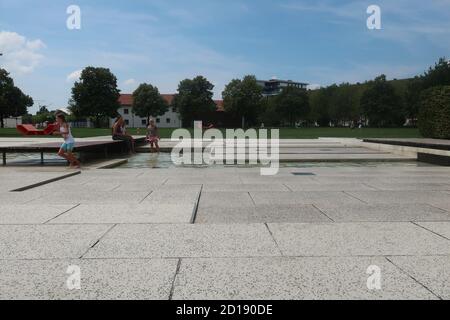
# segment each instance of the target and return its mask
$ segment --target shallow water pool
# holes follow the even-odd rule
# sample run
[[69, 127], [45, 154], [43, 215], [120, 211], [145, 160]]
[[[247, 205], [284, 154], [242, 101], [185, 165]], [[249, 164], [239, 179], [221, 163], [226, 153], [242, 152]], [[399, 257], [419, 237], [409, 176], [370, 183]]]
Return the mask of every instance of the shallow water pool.
[[[184, 165], [180, 166], [176, 165], [172, 162], [170, 153], [151, 154], [147, 153], [139, 153], [128, 158], [128, 162], [120, 166], [120, 168], [171, 168], [176, 167], [199, 168], [215, 168], [238, 167], [249, 168], [253, 167], [258, 168], [262, 166], [258, 165], [220, 165], [216, 164], [210, 165]], [[323, 167], [403, 167], [407, 166], [412, 167], [429, 167], [433, 165], [415, 161], [344, 161], [340, 162], [280, 162], [280, 168], [287, 168], [291, 167], [298, 168]]]

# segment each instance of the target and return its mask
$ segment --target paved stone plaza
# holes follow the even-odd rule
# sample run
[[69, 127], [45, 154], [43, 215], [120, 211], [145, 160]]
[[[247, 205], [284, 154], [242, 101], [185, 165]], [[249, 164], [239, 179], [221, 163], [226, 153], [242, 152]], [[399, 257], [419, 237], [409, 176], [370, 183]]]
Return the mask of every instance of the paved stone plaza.
[[[72, 172], [62, 167], [0, 167], [0, 299], [337, 299], [450, 299], [450, 169], [445, 167], [397, 165], [282, 168], [277, 176], [261, 177], [259, 168], [85, 169], [78, 175], [22, 192], [9, 192], [12, 190]], [[68, 290], [68, 266], [79, 266], [81, 271], [81, 290]], [[369, 266], [377, 266], [381, 271], [381, 289], [368, 290]]]

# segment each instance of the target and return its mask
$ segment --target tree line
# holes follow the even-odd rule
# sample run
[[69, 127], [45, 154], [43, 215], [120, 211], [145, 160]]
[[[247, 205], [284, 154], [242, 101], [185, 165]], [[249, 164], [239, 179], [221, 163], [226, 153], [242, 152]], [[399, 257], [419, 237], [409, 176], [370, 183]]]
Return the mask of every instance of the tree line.
[[[436, 100], [429, 90], [443, 86], [450, 86], [450, 63], [443, 57], [436, 64], [423, 74], [410, 79], [388, 81], [385, 75], [381, 75], [372, 80], [355, 84], [345, 83], [332, 85], [314, 90], [307, 90], [294, 87], [285, 87], [279, 95], [271, 96], [264, 96], [262, 87], [258, 84], [255, 76], [251, 75], [229, 81], [222, 93], [223, 101], [223, 109], [218, 112], [216, 103], [213, 99], [214, 85], [203, 76], [182, 80], [179, 84], [176, 94], [170, 106], [163, 98], [157, 87], [151, 84], [143, 83], [133, 92], [133, 111], [136, 115], [148, 119], [163, 115], [169, 107], [174, 108], [179, 112], [184, 127], [192, 127], [194, 119], [225, 127], [254, 127], [263, 125], [267, 127], [298, 126], [353, 126], [360, 124], [376, 127], [398, 127], [408, 124], [414, 127], [422, 119], [429, 119], [424, 111], [430, 109], [430, 101], [435, 101], [445, 113], [439, 117], [446, 119], [445, 97]], [[119, 101], [120, 91], [117, 85], [117, 78], [109, 69], [90, 66], [84, 69], [72, 89], [69, 107], [75, 119], [92, 119], [97, 128], [102, 125], [102, 121], [115, 117], [120, 106]], [[3, 124], [4, 117], [25, 115], [27, 107], [33, 105], [33, 100], [17, 88], [7, 72], [0, 68], [0, 119]], [[43, 117], [50, 112], [43, 108], [37, 115]], [[446, 94], [447, 90], [440, 90], [439, 94]]]
[[[372, 127], [400, 127], [405, 125], [416, 126], [419, 118], [422, 93], [432, 87], [450, 84], [450, 66], [446, 59], [442, 58], [423, 75], [410, 79], [388, 81], [385, 75], [381, 75], [372, 80], [355, 84], [345, 83], [332, 85], [314, 90], [309, 90], [293, 87], [285, 87], [279, 95], [271, 96], [264, 96], [262, 87], [258, 84], [255, 76], [249, 75], [239, 79], [233, 79], [226, 86], [222, 93], [223, 101], [223, 112], [217, 112], [217, 106], [213, 99], [214, 85], [203, 76], [183, 80], [179, 83], [177, 93], [170, 107], [161, 96], [157, 87], [146, 83], [141, 84], [133, 94], [134, 100], [133, 111], [136, 115], [146, 118], [161, 116], [171, 107], [176, 109], [180, 114], [184, 127], [191, 127], [194, 120], [200, 120], [204, 122], [226, 127], [253, 127], [262, 125], [270, 127], [319, 126], [353, 126], [360, 124]], [[107, 69], [88, 67], [83, 72], [79, 82], [75, 83], [72, 93], [72, 112], [81, 116], [97, 119], [114, 116], [119, 108], [118, 101], [119, 93], [115, 76]], [[98, 73], [95, 77], [90, 73]], [[101, 86], [98, 81], [104, 81]]]
[[372, 127], [399, 127], [407, 124], [413, 126], [417, 126], [420, 116], [420, 109], [424, 102], [423, 93], [428, 89], [433, 87], [450, 85], [450, 64], [445, 58], [441, 58], [436, 64], [423, 74], [410, 79], [386, 81], [386, 75], [381, 75], [370, 81], [363, 83], [353, 84], [345, 83], [338, 85], [333, 85], [309, 92], [311, 107], [311, 113], [308, 121], [316, 122], [321, 126], [341, 126], [353, 122], [361, 121]]

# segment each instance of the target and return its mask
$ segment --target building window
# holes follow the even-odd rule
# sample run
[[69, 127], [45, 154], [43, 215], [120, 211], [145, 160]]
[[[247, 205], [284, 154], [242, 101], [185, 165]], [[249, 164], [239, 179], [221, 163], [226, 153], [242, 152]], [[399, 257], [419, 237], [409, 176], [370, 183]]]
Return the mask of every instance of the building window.
[[129, 120], [127, 119], [125, 119], [125, 123], [128, 127], [129, 123]]
[[176, 113], [176, 108], [174, 106], [172, 109], [173, 114], [174, 113]]
[[160, 118], [157, 118], [156, 121], [156, 123], [160, 123]]
[[166, 123], [169, 124], [170, 124], [171, 120], [170, 118], [166, 118]]
[[125, 115], [129, 114], [129, 109], [124, 109], [124, 114], [127, 114]]
[[142, 121], [142, 125], [147, 125], [147, 120], [143, 119]]

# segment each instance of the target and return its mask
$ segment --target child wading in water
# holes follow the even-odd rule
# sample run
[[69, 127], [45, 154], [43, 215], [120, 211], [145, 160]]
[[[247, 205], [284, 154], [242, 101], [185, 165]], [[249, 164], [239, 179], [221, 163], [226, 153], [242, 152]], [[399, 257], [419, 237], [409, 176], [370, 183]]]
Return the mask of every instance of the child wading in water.
[[75, 145], [75, 141], [72, 135], [71, 131], [70, 126], [66, 121], [64, 114], [56, 114], [56, 118], [59, 129], [53, 132], [56, 134], [60, 134], [63, 137], [64, 141], [58, 153], [59, 156], [67, 160], [70, 164], [70, 168], [80, 168], [80, 163], [77, 159], [73, 153], [73, 150]]
[[159, 131], [156, 125], [155, 126], [155, 122], [153, 119], [149, 121], [149, 125], [147, 131], [148, 131], [147, 135], [147, 139], [149, 142], [152, 150], [154, 150], [159, 153], [159, 151], [160, 151], [158, 142], [160, 138], [159, 133]]

